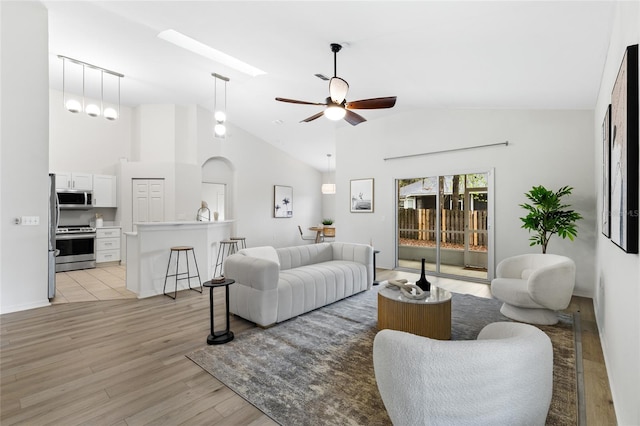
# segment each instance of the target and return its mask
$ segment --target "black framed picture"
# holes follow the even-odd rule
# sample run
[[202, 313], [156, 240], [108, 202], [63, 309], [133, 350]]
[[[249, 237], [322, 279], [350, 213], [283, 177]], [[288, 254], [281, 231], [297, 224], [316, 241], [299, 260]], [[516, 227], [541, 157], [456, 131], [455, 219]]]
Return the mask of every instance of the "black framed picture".
[[602, 202], [601, 231], [605, 236], [610, 237], [610, 173], [611, 171], [610, 162], [611, 114], [611, 105], [609, 105], [606, 111], [602, 126], [603, 159], [602, 162]]
[[355, 179], [350, 181], [350, 200], [351, 204], [350, 211], [356, 213], [372, 213], [374, 209], [374, 178], [368, 178], [366, 179]]
[[291, 218], [293, 215], [293, 192], [292, 187], [286, 186], [274, 185], [274, 218]]
[[611, 100], [610, 185], [610, 240], [628, 253], [638, 253], [638, 200], [639, 178], [638, 169], [639, 135], [638, 50], [638, 44], [627, 47], [614, 85]]

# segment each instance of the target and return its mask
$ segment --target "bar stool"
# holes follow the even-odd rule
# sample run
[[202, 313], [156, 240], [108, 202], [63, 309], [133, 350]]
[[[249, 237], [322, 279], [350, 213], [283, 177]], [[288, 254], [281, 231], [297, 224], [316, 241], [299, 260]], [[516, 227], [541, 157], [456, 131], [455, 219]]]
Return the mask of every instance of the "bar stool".
[[230, 240], [239, 242], [238, 243], [239, 249], [241, 248], [242, 249], [246, 248], [246, 238], [244, 237], [230, 237]]
[[[163, 294], [175, 300], [177, 297], [177, 282], [180, 280], [188, 280], [189, 289], [203, 293], [202, 283], [200, 278], [198, 266], [193, 247], [187, 246], [170, 247], [170, 253], [164, 285]], [[167, 278], [170, 277], [175, 277], [175, 284], [174, 295], [172, 296], [166, 292]], [[185, 258], [187, 266], [187, 272], [179, 272], [179, 260], [181, 252], [185, 253]], [[188, 253], [191, 252], [196, 268], [197, 275], [191, 276], [189, 268], [189, 258]], [[174, 252], [176, 252], [176, 274], [169, 274], [171, 259]], [[191, 287], [189, 279], [197, 277], [200, 284], [200, 290]]]
[[[230, 239], [220, 241], [217, 256], [216, 264], [214, 270], [214, 277], [222, 275], [223, 271], [223, 263], [225, 258], [234, 253], [238, 251], [238, 241]], [[220, 269], [220, 274], [218, 274], [218, 266]], [[226, 249], [226, 255], [224, 254]]]

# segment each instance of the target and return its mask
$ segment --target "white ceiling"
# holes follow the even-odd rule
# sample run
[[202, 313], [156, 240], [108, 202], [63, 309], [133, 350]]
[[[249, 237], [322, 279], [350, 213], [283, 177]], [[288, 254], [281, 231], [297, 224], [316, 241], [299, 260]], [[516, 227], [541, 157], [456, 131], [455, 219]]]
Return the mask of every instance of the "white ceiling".
[[[475, 108], [594, 109], [607, 50], [614, 5], [613, 1], [495, 1], [444, 2], [422, 1], [252, 1], [43, 1], [49, 11], [51, 87], [62, 89], [62, 62], [56, 55], [64, 55], [124, 74], [121, 103], [132, 106], [148, 103], [198, 104], [212, 111], [214, 78], [210, 74], [214, 72], [230, 77], [227, 87], [229, 121], [320, 170], [327, 170], [326, 153], [335, 153], [335, 129], [350, 124], [330, 122], [323, 117], [310, 123], [298, 123], [323, 108], [275, 102], [276, 96], [322, 103], [328, 94], [328, 83], [313, 76], [317, 73], [333, 76], [333, 56], [328, 45], [333, 42], [348, 44], [338, 55], [338, 75], [350, 82], [349, 100], [395, 95], [399, 98], [394, 109], [357, 111], [369, 120], [400, 112], [428, 108]], [[268, 74], [252, 78], [159, 39], [157, 33], [172, 28], [263, 70]]]

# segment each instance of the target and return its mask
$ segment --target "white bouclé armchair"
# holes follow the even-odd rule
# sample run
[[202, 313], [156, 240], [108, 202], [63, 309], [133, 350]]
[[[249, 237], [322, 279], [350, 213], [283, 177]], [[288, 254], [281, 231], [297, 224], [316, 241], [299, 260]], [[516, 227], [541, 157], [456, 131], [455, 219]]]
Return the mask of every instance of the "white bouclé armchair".
[[373, 358], [376, 381], [385, 407], [394, 426], [433, 425], [544, 425], [550, 405], [553, 382], [553, 349], [549, 337], [536, 327], [527, 324], [508, 322], [490, 323], [482, 329], [475, 341], [442, 341], [393, 330], [382, 330], [374, 337]]
[[568, 257], [551, 254], [525, 254], [507, 258], [499, 263], [496, 270], [496, 275], [491, 284], [491, 292], [494, 297], [504, 302], [500, 310], [503, 315], [518, 321], [543, 325], [552, 325], [558, 322], [557, 311], [567, 308], [570, 302], [575, 284], [575, 263]]

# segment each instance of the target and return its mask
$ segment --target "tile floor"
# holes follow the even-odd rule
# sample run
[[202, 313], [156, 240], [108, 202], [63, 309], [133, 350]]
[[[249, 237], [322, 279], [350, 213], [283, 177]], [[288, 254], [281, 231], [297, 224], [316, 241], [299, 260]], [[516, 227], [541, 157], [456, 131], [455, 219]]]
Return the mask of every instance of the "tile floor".
[[124, 265], [110, 265], [108, 266], [100, 266], [94, 269], [89, 269], [56, 273], [56, 296], [51, 302], [55, 304], [72, 302], [136, 298], [136, 294], [126, 289], [125, 278], [126, 270]]

